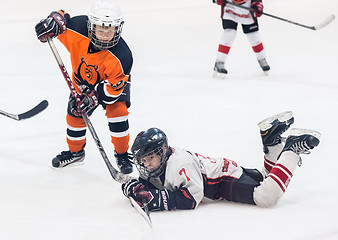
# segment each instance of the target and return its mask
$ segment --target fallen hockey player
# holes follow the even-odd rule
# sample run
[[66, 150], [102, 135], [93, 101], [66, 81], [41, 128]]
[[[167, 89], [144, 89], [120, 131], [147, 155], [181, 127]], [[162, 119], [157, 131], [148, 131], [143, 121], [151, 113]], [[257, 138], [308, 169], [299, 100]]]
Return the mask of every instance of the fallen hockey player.
[[307, 153], [319, 144], [320, 133], [315, 131], [296, 128], [291, 130], [286, 140], [281, 135], [295, 122], [291, 112], [284, 112], [263, 120], [258, 124], [262, 138], [264, 154], [264, 166], [262, 170], [243, 168], [236, 162], [226, 158], [212, 158], [193, 152], [169, 146], [166, 134], [158, 128], [151, 128], [138, 134], [131, 149], [135, 164], [140, 174], [139, 179], [133, 179], [126, 183], [122, 184], [122, 189], [125, 196], [133, 199], [143, 208], [147, 207], [149, 211], [156, 211], [180, 209], [193, 209], [197, 207], [204, 197], [214, 200], [223, 199], [230, 201], [256, 205], [262, 207], [271, 207], [277, 204], [288, 186], [297, 166], [302, 164], [301, 154]]

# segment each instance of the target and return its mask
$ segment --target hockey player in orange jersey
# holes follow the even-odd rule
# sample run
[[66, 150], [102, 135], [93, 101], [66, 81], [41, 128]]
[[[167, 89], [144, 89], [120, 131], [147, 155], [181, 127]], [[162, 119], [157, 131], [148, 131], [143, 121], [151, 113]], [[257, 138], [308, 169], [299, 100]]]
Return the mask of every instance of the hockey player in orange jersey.
[[82, 117], [81, 112], [85, 111], [89, 117], [100, 104], [105, 110], [112, 143], [115, 149], [115, 158], [122, 173], [128, 174], [133, 171], [133, 167], [128, 157], [129, 137], [128, 109], [130, 105], [130, 88], [131, 78], [130, 74], [133, 62], [131, 51], [121, 35], [124, 22], [118, 4], [107, 2], [95, 2], [91, 8], [88, 15], [83, 15], [72, 17], [62, 10], [52, 12], [47, 18], [40, 21], [35, 28], [38, 39], [42, 42], [46, 42], [48, 38], [56, 37], [69, 50], [73, 72], [72, 80], [77, 92], [81, 95], [81, 103], [78, 107], [75, 99], [71, 95], [68, 104], [66, 120], [68, 125], [66, 139], [69, 149], [58, 154], [52, 161], [53, 167], [59, 168], [71, 165], [83, 164], [85, 156], [86, 134], [86, 125]]

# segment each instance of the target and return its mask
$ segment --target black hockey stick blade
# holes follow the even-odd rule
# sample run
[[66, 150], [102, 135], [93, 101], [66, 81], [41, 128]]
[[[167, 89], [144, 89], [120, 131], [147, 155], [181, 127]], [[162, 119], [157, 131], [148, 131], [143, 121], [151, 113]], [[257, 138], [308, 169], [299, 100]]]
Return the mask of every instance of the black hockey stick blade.
[[46, 109], [48, 105], [48, 101], [46, 100], [44, 100], [41, 102], [36, 106], [30, 110], [24, 113], [20, 114], [14, 114], [8, 113], [4, 111], [0, 110], [0, 114], [4, 115], [12, 119], [20, 121], [18, 120], [21, 120], [26, 119], [34, 116], [41, 112], [45, 109]]
[[24, 113], [18, 115], [18, 120], [21, 120], [30, 118], [38, 114], [48, 107], [48, 101], [46, 100], [44, 100], [41, 102], [36, 106], [30, 110]]
[[144, 208], [146, 209], [141, 208], [135, 200], [131, 197], [129, 197], [129, 199], [132, 205], [142, 216], [147, 222], [151, 228], [152, 226], [152, 222], [151, 220], [149, 211], [147, 207]]

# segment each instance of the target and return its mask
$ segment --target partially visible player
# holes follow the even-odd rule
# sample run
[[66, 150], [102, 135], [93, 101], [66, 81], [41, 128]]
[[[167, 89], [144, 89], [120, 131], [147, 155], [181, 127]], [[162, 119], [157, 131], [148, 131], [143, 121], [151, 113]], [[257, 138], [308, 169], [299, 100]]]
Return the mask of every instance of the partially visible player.
[[263, 5], [262, 0], [228, 0], [228, 1], [245, 7], [254, 9], [254, 12], [241, 8], [235, 6], [231, 4], [227, 3], [227, 0], [213, 0], [213, 2], [221, 6], [221, 11], [222, 25], [224, 30], [221, 36], [219, 43], [218, 50], [214, 67], [214, 76], [219, 77], [225, 77], [228, 72], [225, 67], [225, 63], [237, 33], [237, 28], [238, 24], [241, 24], [243, 32], [247, 37], [251, 45], [260, 66], [264, 72], [269, 71], [270, 67], [266, 60], [266, 55], [259, 30], [259, 26], [257, 18], [261, 16], [263, 11]]
[[83, 15], [72, 17], [62, 10], [52, 12], [47, 18], [40, 21], [35, 27], [38, 39], [42, 42], [46, 42], [48, 38], [58, 37], [60, 41], [69, 51], [73, 70], [72, 80], [77, 92], [81, 95], [81, 103], [79, 107], [73, 96], [69, 98], [66, 121], [67, 121], [67, 142], [69, 150], [63, 151], [52, 160], [53, 167], [59, 168], [71, 165], [83, 164], [85, 156], [86, 134], [86, 125], [80, 112], [85, 112], [90, 116], [99, 104], [104, 108], [112, 143], [115, 149], [115, 158], [122, 173], [129, 174], [134, 170], [128, 158], [129, 141], [130, 137], [129, 133], [128, 110], [130, 103], [130, 88], [131, 78], [130, 73], [132, 68], [133, 60], [131, 51], [121, 35], [124, 22], [119, 6], [114, 3], [100, 1], [93, 4], [88, 15]]
[[319, 144], [320, 134], [315, 131], [300, 129], [292, 129], [286, 141], [281, 135], [287, 130], [294, 121], [292, 112], [284, 112], [266, 119], [259, 123], [260, 131], [264, 148], [264, 166], [262, 171], [242, 167], [235, 161], [225, 158], [211, 158], [198, 153], [170, 147], [165, 133], [157, 128], [151, 128], [138, 134], [131, 149], [133, 154], [135, 163], [141, 176], [137, 179], [133, 179], [121, 186], [125, 196], [133, 198], [141, 207], [146, 207], [151, 211], [156, 211], [180, 209], [193, 209], [197, 207], [204, 197], [214, 200], [223, 199], [234, 202], [256, 205], [262, 207], [271, 207], [277, 204], [288, 186], [297, 166], [302, 163], [300, 154], [307, 153]]

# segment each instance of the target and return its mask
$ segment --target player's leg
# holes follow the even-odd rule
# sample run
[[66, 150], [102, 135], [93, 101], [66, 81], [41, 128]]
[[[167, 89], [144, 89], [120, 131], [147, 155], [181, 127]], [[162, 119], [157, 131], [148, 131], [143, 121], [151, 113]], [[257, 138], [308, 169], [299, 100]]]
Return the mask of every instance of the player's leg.
[[130, 136], [129, 131], [129, 120], [128, 122], [129, 111], [128, 113], [126, 102], [116, 102], [106, 106], [106, 115], [110, 132], [111, 138], [111, 142], [113, 143], [115, 150], [115, 156], [118, 166], [122, 173], [127, 174], [132, 173], [133, 169], [131, 162], [129, 161], [128, 154]]
[[[260, 181], [262, 181], [263, 177], [259, 171], [255, 169], [246, 169], [242, 168], [243, 171], [241, 175], [238, 179], [228, 176], [223, 177], [219, 184], [218, 196], [229, 201], [250, 204], [255, 204], [253, 197], [253, 193], [255, 188], [260, 185]], [[248, 174], [253, 174], [253, 177]], [[256, 179], [252, 178], [255, 177]]]
[[297, 129], [292, 129], [283, 149], [278, 160], [260, 186], [256, 187], [253, 194], [253, 198], [256, 204], [257, 205], [263, 207], [270, 207], [275, 205], [284, 193], [295, 171], [297, 164], [301, 163], [301, 158], [299, 154], [310, 153], [310, 150], [319, 145], [319, 141], [320, 133], [311, 130]]
[[223, 77], [227, 74], [227, 70], [226, 70], [224, 65], [236, 35], [237, 31], [237, 23], [233, 21], [229, 20], [222, 19], [222, 25], [224, 30], [222, 33], [219, 43], [218, 50], [214, 67], [214, 76], [219, 77]]
[[256, 22], [250, 25], [242, 25], [243, 31], [246, 35], [252, 47], [253, 51], [254, 51], [258, 62], [263, 71], [268, 71], [270, 70], [270, 66], [268, 64], [266, 60], [266, 55], [259, 30], [258, 22], [256, 20]]
[[53, 157], [52, 163], [53, 167], [58, 168], [65, 167], [70, 165], [74, 166], [76, 165], [80, 165], [84, 163], [85, 154], [84, 147], [86, 143], [86, 125], [82, 117], [78, 115], [74, 115], [74, 111], [78, 108], [75, 99], [71, 96], [70, 96], [68, 104], [66, 120], [67, 124], [67, 131], [66, 140], [68, 145], [69, 151], [63, 151], [54, 158]]
[[265, 178], [269, 173], [277, 161], [277, 159], [284, 146], [284, 142], [285, 138], [282, 137], [282, 134], [289, 129], [290, 125], [294, 123], [294, 119], [291, 111], [288, 111], [277, 114], [265, 119], [258, 123], [262, 140], [263, 146], [263, 150], [265, 154], [264, 157], [264, 166], [262, 172]]

